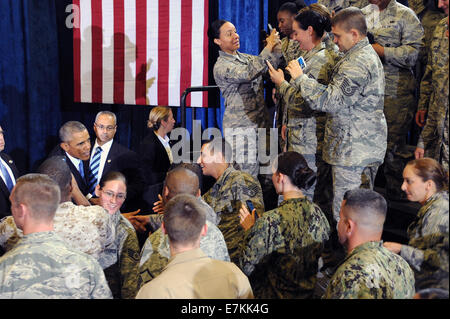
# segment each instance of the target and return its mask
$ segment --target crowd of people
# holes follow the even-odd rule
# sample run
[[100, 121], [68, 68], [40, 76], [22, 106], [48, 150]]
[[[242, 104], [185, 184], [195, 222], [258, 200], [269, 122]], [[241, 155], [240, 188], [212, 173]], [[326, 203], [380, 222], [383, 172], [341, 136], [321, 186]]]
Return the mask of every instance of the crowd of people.
[[[147, 124], [149, 131], [136, 152], [114, 141], [118, 123], [114, 112], [100, 111], [92, 127], [96, 137], [92, 142], [86, 125], [77, 121], [64, 122], [59, 131], [60, 142], [36, 171], [21, 176], [11, 157], [4, 153], [5, 138], [0, 128], [0, 298], [114, 298], [118, 299], [179, 298], [303, 298], [401, 298], [448, 297], [448, 210], [448, 0], [411, 1], [408, 8], [395, 0], [331, 1], [321, 0], [307, 7], [300, 1], [284, 3], [278, 10], [279, 32], [274, 28], [265, 40], [264, 50], [257, 56], [241, 53], [238, 32], [229, 20], [212, 21], [208, 34], [220, 52], [212, 73], [225, 101], [224, 136], [203, 142], [197, 162], [181, 163], [172, 152], [170, 134], [175, 124], [171, 108], [163, 106], [152, 107]], [[384, 242], [382, 236], [388, 208], [387, 199], [374, 190], [375, 177], [380, 170], [386, 176], [386, 198], [420, 203], [421, 208], [408, 229], [406, 243]], [[274, 162], [266, 159], [271, 121], [264, 100], [264, 80], [273, 82], [279, 140]], [[422, 129], [417, 146], [408, 149], [408, 133], [414, 119]], [[215, 182], [203, 192], [205, 175]], [[245, 138], [251, 130], [256, 139]]]

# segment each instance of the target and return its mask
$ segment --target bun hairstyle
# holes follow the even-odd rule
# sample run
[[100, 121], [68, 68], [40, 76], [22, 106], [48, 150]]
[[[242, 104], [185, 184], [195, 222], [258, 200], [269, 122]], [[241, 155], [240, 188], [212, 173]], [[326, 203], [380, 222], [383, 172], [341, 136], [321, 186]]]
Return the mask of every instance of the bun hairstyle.
[[406, 164], [413, 166], [415, 172], [422, 180], [424, 182], [431, 180], [435, 183], [437, 192], [444, 190], [448, 190], [449, 179], [449, 175], [447, 171], [445, 171], [441, 164], [440, 164], [435, 160], [431, 158], [419, 158], [421, 159], [416, 159], [409, 162]]
[[148, 122], [148, 127], [156, 131], [160, 128], [161, 122], [162, 120], [167, 121], [171, 112], [171, 111], [170, 107], [160, 106], [155, 106], [150, 112]]
[[219, 39], [220, 37], [220, 28], [221, 28], [223, 24], [227, 23], [229, 21], [220, 19], [212, 22], [207, 32], [208, 36], [211, 41], [214, 41], [214, 39]]
[[309, 167], [306, 161], [302, 155], [296, 152], [291, 151], [282, 153], [278, 157], [278, 166], [276, 171], [285, 175], [288, 176], [292, 184], [301, 189], [308, 190], [314, 183], [316, 179], [316, 174]]
[[331, 31], [331, 22], [330, 15], [326, 14], [326, 11], [315, 9], [310, 8], [312, 7], [306, 7], [297, 14], [294, 19], [298, 24], [301, 29], [307, 30], [310, 25], [318, 38], [322, 38], [323, 34]]

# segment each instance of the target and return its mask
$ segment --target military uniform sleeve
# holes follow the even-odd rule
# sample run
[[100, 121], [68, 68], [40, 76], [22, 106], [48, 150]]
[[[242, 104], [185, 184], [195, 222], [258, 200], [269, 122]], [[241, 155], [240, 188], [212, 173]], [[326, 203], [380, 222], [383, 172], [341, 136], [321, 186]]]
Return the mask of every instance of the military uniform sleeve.
[[103, 271], [100, 265], [96, 261], [94, 264], [93, 262], [94, 268], [93, 275], [95, 276], [94, 279], [91, 296], [94, 299], [111, 299], [113, 298], [112, 293], [109, 287], [107, 282]]
[[404, 11], [402, 16], [399, 21], [402, 29], [402, 34], [401, 45], [397, 47], [390, 47], [384, 46], [384, 58], [385, 62], [398, 67], [405, 68], [413, 68], [415, 65], [421, 49], [424, 33], [423, 29], [419, 20], [415, 15], [412, 10], [408, 9], [407, 11]]
[[276, 67], [277, 67], [282, 54], [276, 54], [270, 53], [268, 49], [264, 49], [259, 56], [249, 56], [252, 62], [247, 64], [237, 63], [216, 63], [214, 67], [214, 77], [217, 82], [224, 82], [241, 83], [252, 81], [260, 76], [264, 73], [268, 71], [268, 67], [264, 60], [268, 60]]
[[120, 258], [121, 289], [121, 295], [122, 299], [134, 299], [136, 295], [137, 291], [138, 278], [139, 266], [139, 245], [137, 237], [134, 231], [135, 230], [127, 229], [128, 236], [126, 238], [121, 251]]
[[304, 74], [297, 78], [292, 84], [300, 90], [301, 94], [311, 109], [331, 113], [336, 113], [349, 110], [347, 108], [343, 108], [342, 105], [352, 105], [357, 102], [359, 95], [357, 92], [366, 85], [368, 72], [360, 65], [350, 65], [348, 62], [345, 66], [341, 65], [339, 73], [336, 73], [332, 80], [327, 86], [320, 83], [315, 79], [311, 78]]
[[256, 265], [260, 262], [263, 257], [278, 249], [283, 243], [281, 233], [277, 223], [268, 215], [266, 215], [257, 220], [250, 230], [246, 232], [244, 243], [246, 243], [240, 262], [240, 267], [248, 277], [254, 270]]
[[432, 65], [432, 56], [433, 52], [430, 51], [428, 54], [426, 67], [420, 84], [420, 95], [418, 103], [418, 110], [428, 110], [428, 108], [433, 88], [432, 85], [432, 72], [433, 68]]

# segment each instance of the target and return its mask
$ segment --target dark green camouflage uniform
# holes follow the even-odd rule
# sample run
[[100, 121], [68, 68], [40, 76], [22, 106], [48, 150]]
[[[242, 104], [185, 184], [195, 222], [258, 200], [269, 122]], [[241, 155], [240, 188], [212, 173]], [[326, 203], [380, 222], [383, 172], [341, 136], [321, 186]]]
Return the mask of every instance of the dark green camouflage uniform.
[[305, 198], [296, 198], [283, 201], [278, 208], [267, 212], [255, 222], [253, 226], [246, 234], [246, 246], [240, 262], [240, 267], [249, 278], [254, 294], [256, 298], [311, 298], [314, 290], [318, 268], [318, 261], [322, 251], [324, 243], [329, 237], [330, 227], [326, 218], [319, 207]]
[[346, 258], [336, 271], [331, 280], [323, 297], [325, 299], [411, 299], [414, 295], [415, 291], [414, 286], [414, 276], [413, 272], [406, 261], [401, 257], [391, 252], [383, 247], [383, 242], [367, 242], [356, 247]]
[[443, 18], [436, 27], [432, 42], [427, 64], [420, 88], [420, 96], [418, 110], [428, 110], [427, 120], [422, 132], [417, 146], [425, 150], [425, 157], [431, 157], [440, 162], [447, 171], [449, 167], [449, 138], [448, 140], [449, 129], [449, 40], [445, 33], [447, 30], [447, 18]]
[[243, 247], [244, 231], [240, 224], [239, 210], [243, 204], [245, 205], [246, 200], [251, 200], [258, 214], [262, 215], [264, 211], [264, 205], [261, 186], [258, 181], [249, 174], [235, 169], [230, 165], [219, 178], [209, 191], [201, 197], [219, 215], [220, 221], [218, 226], [224, 237], [228, 250], [231, 262], [238, 264]]
[[408, 245], [402, 245], [400, 255], [408, 262], [415, 273], [416, 285], [416, 290], [431, 288], [441, 288], [447, 290], [449, 289], [449, 196], [447, 191], [443, 191], [433, 195], [421, 208], [418, 213], [416, 220], [408, 227], [408, 236], [409, 240]]

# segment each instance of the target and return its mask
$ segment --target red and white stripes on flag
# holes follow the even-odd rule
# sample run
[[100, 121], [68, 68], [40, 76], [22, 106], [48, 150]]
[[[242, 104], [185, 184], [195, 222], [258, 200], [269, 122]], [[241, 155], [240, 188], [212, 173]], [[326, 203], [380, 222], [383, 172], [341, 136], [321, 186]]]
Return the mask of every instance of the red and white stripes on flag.
[[[207, 36], [208, 18], [208, 0], [73, 0], [73, 4], [79, 8], [78, 28], [74, 28], [73, 34], [74, 56], [74, 102], [122, 104], [156, 105], [179, 106], [181, 95], [187, 87], [208, 85], [208, 40]], [[187, 106], [207, 107], [207, 93], [198, 92], [188, 95], [186, 102]]]

